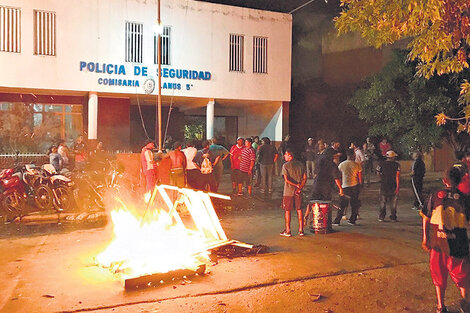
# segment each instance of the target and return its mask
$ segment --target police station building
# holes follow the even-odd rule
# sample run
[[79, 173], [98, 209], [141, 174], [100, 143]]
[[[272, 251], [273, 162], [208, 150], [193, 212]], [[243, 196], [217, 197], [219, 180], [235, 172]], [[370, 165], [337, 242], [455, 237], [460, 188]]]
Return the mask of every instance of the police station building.
[[14, 105], [23, 103], [33, 108], [32, 118], [24, 120], [32, 129], [52, 120], [56, 123], [55, 136], [70, 142], [83, 132], [90, 139], [102, 140], [109, 148], [122, 150], [137, 149], [147, 137], [154, 138], [157, 95], [157, 34], [161, 33], [162, 91], [163, 114], [162, 121], [163, 133], [182, 140], [185, 133], [196, 134], [207, 138], [220, 137], [233, 144], [237, 136], [266, 136], [275, 141], [281, 141], [287, 130], [291, 83], [291, 40], [292, 24], [291, 15], [188, 0], [161, 0], [161, 24], [157, 26], [157, 0], [3, 0], [0, 4], [0, 112], [11, 110]]

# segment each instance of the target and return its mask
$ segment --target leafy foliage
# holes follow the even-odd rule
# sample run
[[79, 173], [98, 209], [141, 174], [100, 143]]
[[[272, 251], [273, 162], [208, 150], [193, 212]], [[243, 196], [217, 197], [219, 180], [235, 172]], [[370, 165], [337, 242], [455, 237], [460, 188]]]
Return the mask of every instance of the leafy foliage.
[[[370, 124], [370, 135], [387, 137], [393, 139], [400, 139], [401, 143], [412, 149], [427, 150], [439, 144], [443, 136], [451, 145], [455, 151], [461, 150], [468, 142], [468, 136], [460, 136], [456, 133], [457, 129], [455, 124], [445, 125], [445, 127], [438, 127], [433, 121], [436, 114], [443, 110], [447, 110], [453, 114], [458, 114], [461, 108], [457, 103], [459, 95], [459, 77], [454, 74], [435, 77], [428, 80], [416, 75], [416, 68], [414, 63], [406, 62], [407, 56], [407, 51], [395, 51], [390, 61], [381, 72], [368, 78], [364, 83], [363, 87], [357, 90], [350, 103], [359, 110], [359, 116]], [[445, 120], [441, 113], [439, 120]]]
[[0, 152], [6, 153], [23, 152], [46, 152], [48, 146], [57, 142], [60, 138], [60, 122], [56, 119], [47, 118], [39, 125], [33, 128], [33, 104], [13, 103], [9, 109], [10, 110], [0, 111]]
[[[373, 0], [369, 1], [349, 0], [341, 0], [342, 12], [335, 20], [335, 24], [340, 34], [348, 32], [359, 32], [368, 43], [378, 48], [384, 45], [405, 39], [409, 40], [410, 52], [408, 56], [410, 60], [416, 61], [417, 75], [429, 78], [436, 74], [459, 73], [469, 67], [470, 49], [470, 4], [468, 0]], [[461, 121], [462, 125], [459, 129], [470, 132], [469, 117], [462, 111], [464, 115], [457, 118], [451, 118], [446, 114], [436, 115], [436, 122], [440, 125], [445, 124], [445, 120], [453, 119]], [[470, 105], [470, 87], [464, 82], [461, 87], [460, 103], [464, 105]]]
[[199, 140], [202, 140], [204, 136], [204, 124], [200, 123], [194, 121], [189, 123], [184, 126], [184, 135], [185, 139], [191, 139], [195, 138]]

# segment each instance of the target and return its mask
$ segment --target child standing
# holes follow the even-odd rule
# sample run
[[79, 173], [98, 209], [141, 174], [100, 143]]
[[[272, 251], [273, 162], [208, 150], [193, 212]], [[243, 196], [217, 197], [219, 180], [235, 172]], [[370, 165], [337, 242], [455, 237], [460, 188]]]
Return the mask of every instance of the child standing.
[[469, 223], [469, 217], [470, 213], [465, 196], [457, 189], [462, 177], [461, 172], [456, 167], [452, 167], [446, 172], [446, 176], [443, 181], [446, 188], [435, 193], [429, 200], [427, 206], [422, 209], [421, 213], [423, 220], [423, 233], [422, 246], [424, 250], [430, 252], [430, 270], [433, 283], [435, 286], [437, 298], [437, 312], [448, 312], [444, 304], [445, 292], [447, 285], [447, 278], [450, 273], [451, 278], [459, 289], [462, 297], [460, 304], [460, 312], [470, 312], [470, 294], [467, 292], [470, 284], [470, 275], [469, 242], [466, 228]]

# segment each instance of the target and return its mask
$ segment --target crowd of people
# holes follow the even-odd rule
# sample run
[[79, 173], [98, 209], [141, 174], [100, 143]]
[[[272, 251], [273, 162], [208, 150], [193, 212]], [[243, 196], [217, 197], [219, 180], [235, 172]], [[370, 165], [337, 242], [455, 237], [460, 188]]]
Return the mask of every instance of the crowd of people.
[[93, 148], [89, 149], [82, 135], [79, 135], [76, 140], [70, 148], [64, 140], [59, 141], [56, 145], [52, 145], [49, 149], [48, 153], [49, 159], [49, 163], [52, 164], [57, 173], [67, 174], [72, 170], [83, 171], [85, 168], [98, 169], [103, 167], [108, 159], [108, 154], [104, 148], [103, 142], [99, 141]]
[[184, 143], [177, 141], [173, 143], [172, 148], [168, 153], [158, 152], [155, 158], [153, 152], [155, 145], [151, 140], [147, 141], [141, 151], [141, 163], [142, 171], [145, 177], [147, 191], [152, 190], [156, 184], [169, 184], [181, 187], [186, 187], [214, 192], [218, 191], [224, 170], [224, 161], [229, 159], [233, 195], [251, 197], [253, 193], [253, 186], [260, 187], [260, 192], [269, 194], [273, 192], [272, 182], [276, 164], [279, 154], [276, 148], [266, 136], [260, 139], [256, 137], [243, 138], [239, 137], [234, 145], [229, 149], [218, 143], [216, 138], [202, 141], [200, 150], [195, 149], [195, 140], [189, 140]]
[[[214, 192], [218, 191], [224, 171], [224, 162], [230, 161], [232, 191], [235, 196], [252, 197], [254, 187], [259, 187], [260, 193], [268, 195], [273, 192], [273, 177], [276, 171], [276, 165], [282, 160], [281, 174], [284, 182], [282, 205], [284, 212], [285, 229], [279, 235], [291, 238], [291, 211], [297, 212], [298, 236], [304, 236], [304, 230], [310, 217], [310, 205], [303, 215], [302, 192], [310, 178], [312, 182], [308, 198], [312, 201], [331, 201], [336, 190], [339, 195], [339, 205], [335, 216], [329, 216], [332, 226], [339, 226], [349, 206], [350, 214], [346, 221], [350, 225], [356, 225], [361, 205], [360, 195], [362, 189], [370, 184], [372, 174], [380, 177], [378, 221], [385, 222], [388, 208], [390, 222], [397, 222], [397, 201], [400, 190], [400, 163], [396, 161], [397, 154], [385, 137], [376, 145], [368, 138], [361, 144], [352, 142], [342, 151], [340, 142], [332, 141], [329, 146], [322, 140], [308, 139], [300, 162], [289, 143], [288, 136], [277, 149], [268, 137], [240, 138], [228, 149], [218, 143], [216, 139], [202, 141], [197, 150], [195, 141], [173, 142], [171, 151], [154, 154], [155, 146], [154, 141], [147, 141], [141, 151], [140, 160], [147, 191], [151, 191], [156, 184], [166, 184]], [[460, 305], [462, 312], [470, 312], [470, 295], [468, 291], [470, 277], [469, 244], [467, 229], [470, 219], [470, 153], [457, 155], [458, 159], [443, 177], [444, 188], [433, 194], [425, 201], [423, 194], [423, 181], [426, 169], [421, 152], [414, 152], [411, 170], [411, 184], [415, 197], [412, 208], [420, 212], [423, 220], [422, 248], [430, 253], [430, 270], [437, 297], [437, 312], [447, 312], [444, 302], [448, 274], [460, 290], [462, 297]], [[89, 150], [81, 135], [70, 149], [63, 141], [50, 149], [50, 162], [58, 172], [67, 167], [83, 168], [86, 163], [98, 164], [106, 156], [101, 141], [95, 148]]]

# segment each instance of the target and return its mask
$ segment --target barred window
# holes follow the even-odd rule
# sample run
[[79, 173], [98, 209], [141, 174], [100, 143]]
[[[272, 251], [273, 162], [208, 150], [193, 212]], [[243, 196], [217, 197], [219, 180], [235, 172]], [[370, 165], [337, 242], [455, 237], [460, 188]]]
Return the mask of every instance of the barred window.
[[[170, 65], [171, 63], [170, 54], [171, 40], [170, 42], [171, 31], [171, 27], [167, 26], [163, 26], [163, 32], [160, 37], [161, 41], [161, 64], [164, 65]], [[158, 34], [154, 34], [154, 63], [157, 64], [158, 62], [158, 52], [157, 54], [158, 48], [157, 42], [158, 38]]]
[[21, 11], [19, 8], [15, 8], [0, 6], [0, 51], [11, 52], [21, 52], [20, 46], [20, 42], [21, 16]]
[[34, 53], [37, 55], [41, 55], [56, 56], [56, 13], [44, 11], [34, 10]]
[[255, 37], [257, 36], [253, 37], [253, 72], [256, 73], [267, 73], [267, 43], [268, 39], [264, 37]]
[[128, 62], [138, 63], [142, 63], [143, 55], [143, 24], [140, 23], [126, 22], [125, 27], [125, 61]]
[[243, 72], [244, 70], [244, 37], [245, 36], [241, 35], [230, 34], [230, 45], [229, 66], [229, 70], [232, 71]]

